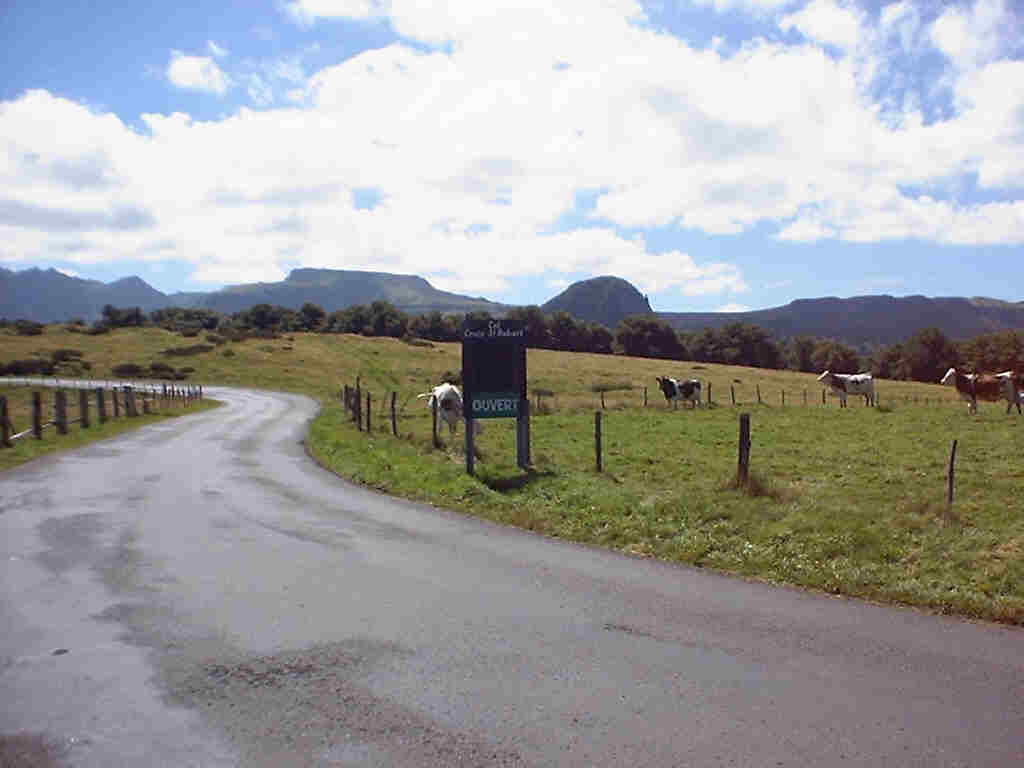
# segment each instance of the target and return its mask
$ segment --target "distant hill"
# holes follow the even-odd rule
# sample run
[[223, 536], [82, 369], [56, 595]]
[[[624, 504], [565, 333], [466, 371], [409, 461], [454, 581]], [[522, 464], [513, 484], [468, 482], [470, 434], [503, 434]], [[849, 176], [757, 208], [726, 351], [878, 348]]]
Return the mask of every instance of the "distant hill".
[[[145, 312], [170, 306], [197, 306], [230, 314], [263, 302], [297, 309], [309, 301], [329, 312], [378, 300], [387, 301], [406, 313], [487, 311], [500, 317], [510, 305], [438, 290], [422, 277], [358, 271], [302, 268], [293, 270], [283, 282], [234, 285], [219, 291], [164, 294], [135, 276], [108, 283], [72, 277], [52, 269], [0, 270], [0, 317], [12, 320], [21, 318], [42, 322], [63, 322], [79, 317], [90, 323], [101, 317], [103, 306], [139, 307]], [[625, 316], [651, 313], [679, 330], [696, 331], [737, 321], [758, 325], [780, 338], [804, 335], [836, 339], [853, 346], [888, 345], [905, 339], [922, 328], [934, 326], [956, 341], [993, 331], [1024, 328], [1024, 302], [1007, 302], [984, 298], [863, 296], [843, 299], [833, 297], [796, 300], [784, 306], [748, 312], [720, 313], [653, 313], [646, 297], [625, 279], [607, 276], [576, 282], [540, 307], [546, 314], [564, 310], [579, 320], [616, 328]]]
[[222, 290], [194, 297], [192, 304], [228, 314], [240, 311], [259, 303], [267, 303], [297, 309], [307, 302], [317, 304], [328, 312], [359, 304], [369, 304], [377, 300], [387, 301], [408, 314], [425, 314], [435, 310], [447, 313], [478, 311], [487, 311], [498, 315], [509, 307], [499, 303], [438, 290], [422, 277], [408, 275], [342, 270], [300, 268], [293, 270], [283, 282], [246, 284], [228, 287]]
[[564, 291], [541, 306], [544, 313], [566, 312], [578, 320], [600, 324], [614, 330], [624, 318], [633, 315], [653, 313], [647, 298], [629, 282], [618, 277], [604, 276], [573, 283]]
[[15, 272], [0, 267], [0, 316], [9, 319], [22, 318], [39, 322], [65, 321], [76, 318], [92, 321], [101, 316], [103, 306], [110, 304], [120, 307], [138, 306], [147, 312], [168, 305], [168, 297], [137, 277], [129, 277], [109, 283], [72, 277], [52, 269], [42, 270], [36, 268]]
[[937, 327], [951, 339], [961, 340], [994, 331], [1024, 328], [1024, 302], [1007, 302], [982, 298], [930, 298], [922, 296], [895, 297], [882, 295], [853, 297], [844, 299], [832, 297], [796, 300], [784, 306], [754, 311], [730, 313], [658, 313], [660, 317], [678, 330], [694, 331], [709, 327], [718, 328], [735, 321], [758, 325], [780, 338], [802, 335], [833, 338], [855, 346], [892, 344], [903, 340], [922, 328]]
[[20, 318], [41, 322], [61, 322], [80, 317], [90, 323], [101, 317], [103, 306], [139, 307], [145, 312], [170, 306], [206, 307], [229, 315], [263, 302], [297, 309], [307, 302], [313, 302], [329, 312], [357, 304], [369, 304], [377, 300], [387, 301], [409, 314], [423, 314], [436, 310], [447, 313], [486, 311], [496, 315], [505, 313], [507, 305], [439, 290], [421, 277], [368, 272], [320, 269], [295, 269], [281, 282], [236, 285], [218, 291], [163, 294], [136, 276], [106, 283], [69, 276], [55, 270], [28, 269], [18, 272], [0, 268], [0, 316], [11, 320]]

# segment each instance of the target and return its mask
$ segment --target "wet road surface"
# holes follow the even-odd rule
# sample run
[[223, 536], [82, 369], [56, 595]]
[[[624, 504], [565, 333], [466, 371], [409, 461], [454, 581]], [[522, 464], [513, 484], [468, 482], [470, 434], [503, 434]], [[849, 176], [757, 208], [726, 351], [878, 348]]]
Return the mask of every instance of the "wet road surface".
[[301, 444], [316, 404], [300, 396], [210, 388], [226, 407], [150, 426], [61, 456], [44, 458], [0, 475], [0, 737], [46, 739], [73, 766], [1005, 766], [1024, 764], [1024, 632], [763, 585], [553, 541], [353, 487], [315, 466]]

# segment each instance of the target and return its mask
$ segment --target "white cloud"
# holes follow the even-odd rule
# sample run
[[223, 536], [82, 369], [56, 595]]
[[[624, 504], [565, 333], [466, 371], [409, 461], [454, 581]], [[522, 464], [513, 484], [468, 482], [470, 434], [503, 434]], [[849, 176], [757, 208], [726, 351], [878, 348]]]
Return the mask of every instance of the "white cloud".
[[60, 272], [60, 273], [73, 278], [81, 278], [81, 274], [73, 270], [68, 269], [64, 268], [56, 268], [56, 271]]
[[169, 81], [175, 86], [180, 88], [215, 93], [220, 95], [224, 94], [231, 85], [231, 81], [212, 58], [199, 56], [190, 56], [178, 51], [173, 51], [166, 73]]
[[795, 4], [800, 0], [694, 0], [696, 5], [713, 7], [718, 12], [741, 10], [763, 15], [779, 10]]
[[1019, 44], [1022, 31], [1020, 21], [1003, 0], [976, 0], [972, 6], [951, 5], [930, 25], [929, 34], [935, 46], [946, 55], [954, 66], [961, 69], [969, 69], [986, 63], [998, 57], [1006, 49]]
[[215, 58], [224, 58], [229, 54], [228, 50], [218, 45], [215, 41], [209, 40], [207, 43], [207, 49]]
[[305, 25], [311, 24], [319, 18], [333, 18], [366, 19], [379, 17], [387, 13], [391, 5], [390, 0], [291, 0], [284, 5], [287, 14], [296, 22]]
[[[462, 0], [436, 5], [396, 1], [386, 5], [301, 5], [307, 17], [385, 13], [400, 33], [423, 43], [450, 42], [444, 49], [398, 44], [362, 53], [307, 76], [301, 58], [239, 64], [233, 79], [258, 107], [205, 123], [180, 113], [142, 116], [143, 131], [134, 130], [115, 117], [37, 90], [0, 105], [0, 180], [10, 205], [0, 226], [4, 260], [84, 263], [111, 259], [191, 262], [200, 281], [277, 280], [293, 264], [423, 274], [443, 288], [498, 297], [521, 275], [559, 281], [583, 274], [622, 274], [649, 293], [722, 296], [721, 303], [749, 289], [742, 269], [696, 252], [653, 253], [645, 237], [622, 234], [657, 226], [729, 234], [772, 223], [783, 241], [809, 242], [827, 238], [868, 243], [908, 237], [934, 243], [1021, 243], [1024, 237], [1021, 202], [974, 204], [935, 193], [964, 178], [1012, 194], [1024, 176], [1024, 62], [996, 58], [953, 77], [954, 115], [930, 124], [906, 101], [897, 120], [884, 119], [871, 94], [872, 72], [885, 68], [885, 51], [862, 16], [855, 52], [829, 56], [817, 45], [751, 40], [731, 55], [700, 49], [639, 23], [643, 10], [631, 0], [601, 4], [535, 0], [488, 5]], [[176, 53], [172, 64], [193, 62], [187, 85], [222, 93], [232, 84], [212, 59]], [[576, 210], [577, 193], [601, 189], [586, 229], [559, 231], [565, 215]], [[814, 36], [853, 44], [851, 31], [818, 32], [811, 15], [792, 17]], [[894, 31], [914, 16], [903, 6], [883, 10], [882, 26]], [[378, 190], [379, 204], [356, 209], [354, 191]], [[802, 9], [840, 9], [847, 7], [818, 2]], [[935, 194], [905, 194], [907, 187]]]
[[728, 303], [719, 307], [714, 310], [716, 312], [729, 312], [727, 313], [745, 312], [752, 311], [749, 306], [732, 302], [734, 303]]
[[862, 37], [861, 27], [862, 19], [860, 12], [854, 7], [831, 0], [813, 0], [799, 11], [785, 16], [777, 24], [783, 31], [795, 28], [808, 39], [819, 43], [832, 45], [845, 49], [853, 49]]

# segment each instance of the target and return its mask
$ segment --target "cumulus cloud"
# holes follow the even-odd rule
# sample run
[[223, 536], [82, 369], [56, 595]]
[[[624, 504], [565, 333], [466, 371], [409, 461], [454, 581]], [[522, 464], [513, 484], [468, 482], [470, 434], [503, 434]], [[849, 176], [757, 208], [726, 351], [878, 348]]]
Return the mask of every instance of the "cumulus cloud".
[[214, 41], [211, 40], [207, 42], [207, 49], [215, 58], [224, 58], [229, 54], [228, 50], [219, 45]]
[[807, 38], [819, 43], [828, 44], [845, 49], [853, 49], [861, 38], [861, 27], [862, 15], [854, 6], [840, 3], [835, 0], [813, 0], [799, 11], [785, 16], [779, 22], [779, 27], [784, 30], [796, 29]]
[[1003, 0], [976, 0], [971, 6], [951, 5], [930, 25], [929, 34], [935, 46], [958, 68], [972, 68], [993, 60], [1009, 49], [1020, 44], [1020, 36], [1024, 34], [1019, 17]]
[[231, 84], [230, 78], [223, 72], [215, 61], [210, 57], [187, 55], [179, 51], [172, 51], [171, 59], [166, 72], [169, 81], [178, 88], [202, 91], [221, 95], [225, 93]]
[[[1019, 201], [976, 203], [937, 193], [965, 177], [1012, 198], [1024, 177], [1024, 61], [980, 56], [977, 66], [951, 74], [952, 115], [928, 122], [911, 102], [897, 101], [898, 120], [885, 119], [870, 88], [894, 39], [933, 40], [935, 21], [922, 22], [913, 5], [890, 4], [874, 23], [843, 2], [817, 0], [780, 11], [807, 40], [796, 46], [758, 38], [731, 53], [695, 47], [643, 23], [643, 8], [632, 0], [601, 3], [546, 0], [430, 3], [295, 2], [290, 12], [305, 19], [384, 16], [409, 42], [363, 52], [307, 75], [300, 57], [232, 71], [233, 82], [212, 59], [175, 53], [171, 66], [183, 61], [181, 80], [220, 94], [234, 82], [258, 109], [242, 108], [224, 118], [202, 122], [182, 113], [141, 115], [142, 130], [42, 90], [0, 104], [0, 229], [6, 260], [29, 261], [65, 251], [70, 237], [81, 244], [73, 259], [182, 260], [195, 264], [194, 279], [224, 282], [279, 279], [294, 264], [422, 274], [445, 289], [500, 297], [519, 276], [568, 281], [581, 274], [623, 274], [649, 293], [721, 297], [722, 304], [749, 289], [740, 267], [696, 251], [655, 252], [643, 231], [653, 227], [730, 236], [764, 224], [778, 229], [778, 238], [797, 243], [832, 238], [863, 243], [911, 237], [933, 243], [1019, 243], [1024, 241], [1024, 215]], [[593, 206], [577, 207], [582, 194]]]

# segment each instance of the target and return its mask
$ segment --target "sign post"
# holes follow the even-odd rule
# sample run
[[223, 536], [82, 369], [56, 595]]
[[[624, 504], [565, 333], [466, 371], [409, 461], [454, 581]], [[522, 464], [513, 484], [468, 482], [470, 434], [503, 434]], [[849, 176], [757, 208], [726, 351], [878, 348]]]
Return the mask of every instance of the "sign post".
[[467, 322], [462, 329], [462, 368], [463, 404], [466, 423], [466, 472], [473, 475], [474, 467], [473, 429], [476, 419], [495, 418], [513, 418], [517, 419], [516, 440], [517, 465], [524, 469], [530, 465], [529, 434], [529, 408], [526, 385], [526, 331], [524, 326], [497, 319], [481, 322]]

